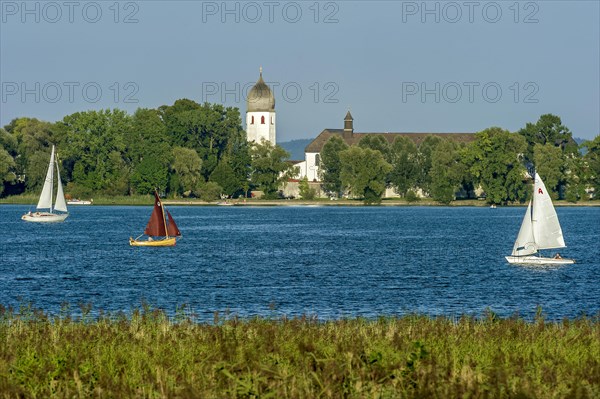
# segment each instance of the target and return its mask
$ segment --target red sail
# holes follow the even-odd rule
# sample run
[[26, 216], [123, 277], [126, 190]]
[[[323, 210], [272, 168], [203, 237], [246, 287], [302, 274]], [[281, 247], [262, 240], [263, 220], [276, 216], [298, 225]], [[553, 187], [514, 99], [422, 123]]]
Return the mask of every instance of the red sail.
[[176, 224], [169, 211], [167, 211], [168, 219], [168, 224], [167, 229], [169, 237], [170, 236], [181, 236], [181, 233], [178, 228]]
[[165, 229], [165, 223], [163, 210], [161, 201], [156, 191], [155, 192], [155, 199], [154, 208], [151, 216], [144, 232], [147, 236], [159, 236], [163, 237], [167, 235]]

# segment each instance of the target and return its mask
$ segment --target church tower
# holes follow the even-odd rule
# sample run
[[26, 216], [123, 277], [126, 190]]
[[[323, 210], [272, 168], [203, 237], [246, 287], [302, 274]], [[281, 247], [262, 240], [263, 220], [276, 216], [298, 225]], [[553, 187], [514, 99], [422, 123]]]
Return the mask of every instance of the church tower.
[[276, 142], [276, 128], [275, 101], [273, 93], [263, 80], [261, 66], [259, 79], [249, 92], [247, 98], [246, 129], [248, 143], [253, 141], [260, 143], [262, 139], [266, 140], [275, 146]]

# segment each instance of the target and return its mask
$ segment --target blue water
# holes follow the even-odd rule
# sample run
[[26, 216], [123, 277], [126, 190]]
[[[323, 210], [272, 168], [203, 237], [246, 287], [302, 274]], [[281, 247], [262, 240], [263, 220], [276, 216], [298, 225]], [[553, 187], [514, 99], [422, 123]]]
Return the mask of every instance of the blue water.
[[133, 248], [128, 245], [128, 238], [142, 233], [152, 207], [71, 207], [71, 216], [63, 224], [43, 225], [22, 222], [19, 217], [32, 207], [3, 205], [0, 211], [0, 305], [16, 307], [26, 302], [51, 313], [58, 313], [65, 302], [75, 309], [79, 303], [92, 304], [94, 311], [128, 312], [145, 302], [173, 314], [178, 306], [185, 304], [202, 320], [212, 320], [215, 311], [246, 317], [258, 315], [267, 317], [311, 315], [324, 319], [361, 316], [368, 317], [414, 313], [454, 316], [465, 314], [479, 316], [488, 308], [502, 316], [520, 315], [530, 319], [540, 305], [548, 319], [574, 318], [583, 314], [594, 315], [600, 313], [600, 208], [557, 208], [568, 248], [561, 251], [562, 256], [576, 258], [577, 264], [550, 268], [532, 268], [510, 265], [503, 259], [511, 250], [526, 208], [370, 207], [170, 207], [171, 212], [185, 237], [173, 248]]

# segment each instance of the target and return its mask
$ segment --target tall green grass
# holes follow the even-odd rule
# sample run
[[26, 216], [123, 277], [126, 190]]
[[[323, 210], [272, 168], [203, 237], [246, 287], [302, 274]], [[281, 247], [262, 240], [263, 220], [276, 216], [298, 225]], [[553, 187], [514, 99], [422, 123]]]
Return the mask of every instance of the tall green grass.
[[89, 316], [89, 308], [82, 307], [81, 316], [51, 316], [26, 306], [18, 310], [0, 309], [0, 398], [88, 397], [193, 398], [563, 398], [600, 398], [600, 319], [594, 318], [546, 322], [541, 316], [531, 323], [519, 318], [499, 319], [492, 314], [480, 319], [465, 317], [456, 320], [413, 315], [398, 318], [350, 319], [323, 322], [310, 317], [274, 319], [255, 318], [244, 320], [233, 317], [221, 321], [216, 314], [214, 323], [197, 323], [181, 311], [172, 320], [162, 311], [145, 307], [130, 314]]

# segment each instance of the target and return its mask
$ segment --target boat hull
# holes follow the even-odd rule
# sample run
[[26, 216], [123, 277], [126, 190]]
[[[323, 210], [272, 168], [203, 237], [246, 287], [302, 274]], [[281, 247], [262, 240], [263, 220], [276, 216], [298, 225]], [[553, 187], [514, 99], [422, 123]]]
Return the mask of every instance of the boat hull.
[[539, 257], [537, 256], [506, 256], [507, 261], [512, 264], [531, 265], [560, 265], [573, 264], [576, 262], [572, 259], [566, 259], [562, 258], [560, 259]]
[[63, 222], [68, 217], [69, 213], [63, 214], [56, 214], [45, 212], [33, 212], [35, 213], [30, 213], [23, 215], [21, 219], [27, 222], [42, 223], [56, 223]]
[[168, 247], [176, 245], [176, 237], [171, 237], [160, 240], [151, 240], [153, 241], [145, 240], [137, 240], [130, 237], [129, 242], [130, 246], [149, 247]]

